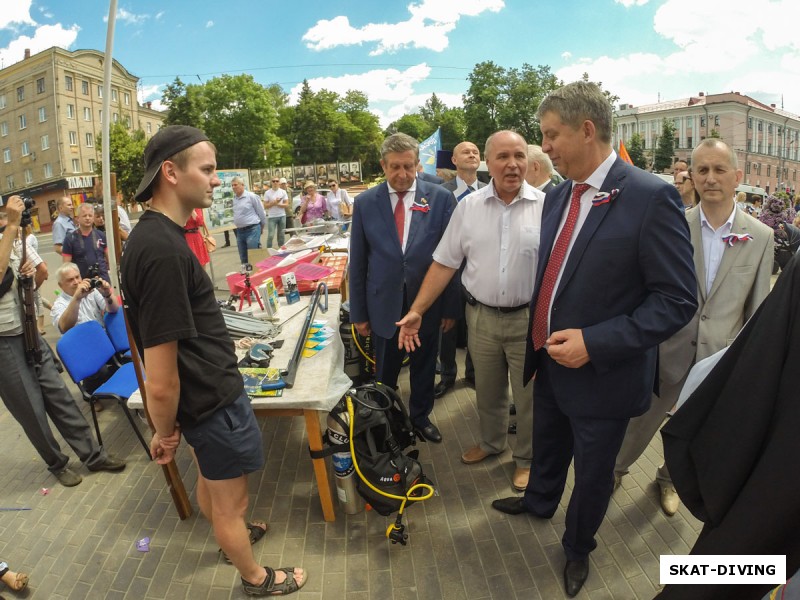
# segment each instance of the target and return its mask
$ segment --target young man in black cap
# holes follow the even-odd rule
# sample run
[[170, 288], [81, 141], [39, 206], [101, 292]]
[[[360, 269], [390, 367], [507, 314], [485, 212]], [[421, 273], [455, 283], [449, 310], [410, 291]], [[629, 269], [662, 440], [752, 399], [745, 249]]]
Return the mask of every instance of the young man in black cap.
[[137, 345], [142, 350], [147, 373], [146, 387], [149, 412], [156, 430], [151, 443], [151, 454], [161, 465], [173, 460], [182, 433], [192, 448], [198, 468], [198, 502], [204, 515], [210, 520], [220, 547], [240, 572], [245, 593], [257, 596], [289, 594], [303, 586], [307, 578], [303, 569], [261, 567], [255, 562], [250, 546], [267, 532], [265, 522], [245, 523], [248, 500], [247, 475], [265, 466], [261, 434], [238, 370], [233, 345], [215, 299], [213, 285], [185, 241], [182, 228], [194, 209], [210, 207], [214, 188], [221, 184], [216, 174], [216, 149], [200, 130], [185, 126], [162, 127], [145, 148], [145, 175], [134, 198], [139, 202], [151, 200], [151, 209], [144, 214], [130, 236], [122, 262], [122, 287], [128, 315]]

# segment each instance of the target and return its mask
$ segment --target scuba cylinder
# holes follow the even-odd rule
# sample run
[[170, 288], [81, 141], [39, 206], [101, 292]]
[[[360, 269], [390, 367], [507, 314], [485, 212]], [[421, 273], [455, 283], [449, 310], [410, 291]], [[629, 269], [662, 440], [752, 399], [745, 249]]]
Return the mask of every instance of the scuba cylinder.
[[[364, 510], [364, 501], [357, 492], [355, 474], [352, 457], [350, 450], [332, 454], [332, 463], [334, 468], [337, 496], [343, 511], [347, 514], [358, 514]], [[349, 431], [345, 430], [340, 423], [329, 414], [327, 418], [327, 437], [330, 444], [335, 445], [343, 444], [349, 447]], [[345, 411], [342, 416], [345, 424], [349, 429], [349, 416]]]
[[374, 372], [373, 368], [374, 362], [371, 335], [365, 338], [359, 335], [351, 323], [349, 308], [349, 301], [344, 301], [340, 308], [340, 321], [339, 332], [344, 348], [344, 372], [353, 382], [357, 386], [374, 380]]

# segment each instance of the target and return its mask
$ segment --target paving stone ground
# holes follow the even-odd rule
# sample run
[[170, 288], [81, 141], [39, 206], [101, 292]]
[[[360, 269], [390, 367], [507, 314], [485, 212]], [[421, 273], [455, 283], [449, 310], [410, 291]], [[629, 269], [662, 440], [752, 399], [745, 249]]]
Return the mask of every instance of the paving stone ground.
[[[293, 597], [319, 600], [554, 599], [564, 598], [562, 576], [564, 558], [560, 543], [572, 480], [554, 517], [549, 522], [526, 516], [508, 517], [490, 508], [491, 500], [513, 494], [511, 450], [473, 466], [462, 465], [459, 455], [477, 441], [478, 424], [474, 391], [460, 382], [436, 404], [433, 417], [445, 437], [442, 445], [420, 444], [424, 472], [435, 482], [438, 496], [407, 509], [408, 546], [392, 546], [383, 535], [392, 520], [371, 512], [345, 516], [338, 508], [335, 524], [323, 521], [301, 418], [260, 419], [267, 456], [266, 469], [249, 481], [251, 515], [269, 521], [270, 533], [253, 548], [262, 565], [302, 565], [310, 572], [307, 586]], [[30, 589], [21, 596], [32, 600], [87, 599], [245, 599], [234, 568], [221, 560], [208, 523], [197, 514], [179, 521], [159, 466], [149, 462], [120, 409], [111, 405], [99, 415], [105, 445], [113, 453], [127, 458], [128, 466], [122, 474], [94, 473], [74, 464], [85, 480], [75, 488], [64, 488], [50, 475], [13, 418], [0, 405], [0, 454], [3, 462], [0, 507], [0, 558], [31, 575]], [[578, 599], [651, 599], [659, 588], [659, 554], [688, 553], [702, 525], [683, 507], [670, 519], [661, 512], [653, 476], [663, 457], [658, 436], [614, 495], [598, 535], [598, 548], [592, 553], [590, 576]], [[180, 451], [177, 463], [194, 505], [195, 469], [186, 450]], [[235, 262], [235, 248], [220, 249], [216, 279], [223, 279], [226, 265]], [[136, 540], [150, 536], [150, 552], [137, 552]], [[407, 397], [408, 377], [401, 378], [401, 392]], [[20, 597], [0, 588], [6, 598]], [[51, 326], [47, 338], [54, 342]]]

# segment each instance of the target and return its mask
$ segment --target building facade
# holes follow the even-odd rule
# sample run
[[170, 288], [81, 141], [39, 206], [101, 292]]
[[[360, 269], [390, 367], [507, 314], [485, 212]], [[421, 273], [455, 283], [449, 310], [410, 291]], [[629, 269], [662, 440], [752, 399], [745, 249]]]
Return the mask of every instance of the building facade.
[[737, 154], [739, 166], [744, 172], [743, 183], [764, 188], [769, 194], [782, 189], [792, 194], [798, 189], [798, 170], [800, 166], [800, 117], [771, 105], [767, 105], [737, 92], [707, 95], [701, 92], [698, 96], [636, 107], [621, 103], [616, 115], [615, 128], [616, 143], [623, 139], [627, 145], [633, 133], [639, 133], [644, 141], [646, 154], [652, 159], [665, 119], [671, 120], [675, 128], [675, 159], [690, 159], [692, 149], [703, 139], [714, 136], [719, 137], [734, 149]]
[[[35, 229], [49, 230], [57, 199], [65, 195], [71, 197], [74, 207], [92, 197], [95, 170], [100, 158], [99, 137], [101, 133], [103, 115], [102, 106], [104, 53], [93, 50], [70, 51], [54, 47], [31, 56], [27, 50], [22, 61], [0, 70], [0, 193], [4, 197], [14, 194], [23, 194], [35, 200], [33, 212]], [[137, 79], [115, 60], [112, 71], [110, 116], [113, 122], [122, 122], [130, 129], [142, 129], [149, 139], [163, 123], [163, 115], [148, 106], [139, 106], [137, 99]]]

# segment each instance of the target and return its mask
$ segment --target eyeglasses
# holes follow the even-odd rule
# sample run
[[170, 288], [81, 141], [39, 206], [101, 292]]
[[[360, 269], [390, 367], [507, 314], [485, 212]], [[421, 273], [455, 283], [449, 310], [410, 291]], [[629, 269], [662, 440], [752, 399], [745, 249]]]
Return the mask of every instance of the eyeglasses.
[[332, 182], [328, 184], [330, 185], [328, 186], [332, 187], [336, 187], [338, 184], [334, 182]]
[[271, 180], [274, 184], [275, 183], [279, 182], [279, 179], [273, 179]]

